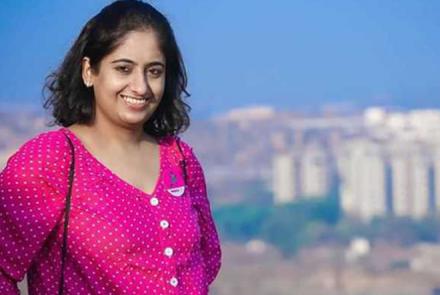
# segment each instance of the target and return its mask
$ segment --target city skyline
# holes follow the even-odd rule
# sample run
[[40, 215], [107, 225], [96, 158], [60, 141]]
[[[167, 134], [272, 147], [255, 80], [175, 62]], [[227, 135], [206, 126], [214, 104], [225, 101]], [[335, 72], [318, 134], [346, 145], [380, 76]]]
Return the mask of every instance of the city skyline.
[[[439, 160], [440, 134], [440, 109], [413, 110], [408, 112], [394, 112], [379, 108], [369, 108], [357, 119], [348, 117], [337, 119], [331, 117], [296, 119], [296, 123], [291, 123], [291, 129], [274, 135], [273, 140], [275, 151], [272, 162], [273, 204], [291, 203], [313, 197], [334, 197], [331, 192], [331, 187], [337, 186], [339, 205], [345, 215], [355, 217], [368, 222], [376, 217], [393, 216], [420, 219], [440, 213], [440, 164]], [[289, 133], [293, 134], [288, 141]]]

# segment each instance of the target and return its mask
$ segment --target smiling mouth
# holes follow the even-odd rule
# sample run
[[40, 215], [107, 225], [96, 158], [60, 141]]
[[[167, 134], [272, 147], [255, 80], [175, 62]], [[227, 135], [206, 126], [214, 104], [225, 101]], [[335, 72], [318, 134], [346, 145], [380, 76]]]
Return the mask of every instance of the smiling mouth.
[[145, 105], [150, 99], [146, 97], [135, 97], [121, 94], [122, 99], [128, 104], [133, 105], [139, 105], [137, 106]]

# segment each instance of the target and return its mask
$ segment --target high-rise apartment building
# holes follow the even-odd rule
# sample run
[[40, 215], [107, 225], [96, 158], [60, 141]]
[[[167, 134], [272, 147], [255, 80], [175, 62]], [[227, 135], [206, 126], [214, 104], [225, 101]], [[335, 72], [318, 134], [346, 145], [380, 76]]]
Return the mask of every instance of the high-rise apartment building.
[[384, 152], [381, 145], [367, 139], [358, 139], [348, 142], [341, 150], [338, 159], [338, 168], [341, 180], [340, 187], [340, 203], [343, 211], [350, 215], [360, 217], [365, 220], [369, 220], [375, 216], [380, 216], [385, 214], [387, 210], [387, 205], [386, 164], [384, 158]]
[[431, 175], [432, 163], [426, 150], [421, 145], [411, 142], [396, 142], [390, 149], [390, 162], [392, 173], [392, 185], [393, 189], [392, 196], [393, 215], [398, 216], [406, 216], [416, 218], [420, 218], [424, 217], [433, 209], [430, 203], [433, 195], [433, 185], [430, 183], [434, 180]]
[[273, 168], [272, 185], [274, 197], [274, 203], [279, 204], [288, 203], [294, 201], [296, 194], [295, 195], [296, 189], [294, 165], [294, 159], [292, 154], [287, 152], [281, 153], [275, 155], [273, 159]]
[[325, 151], [322, 147], [315, 145], [306, 148], [299, 157], [301, 178], [301, 196], [308, 198], [311, 197], [320, 197], [324, 196], [328, 193], [330, 184], [330, 161]]
[[322, 197], [328, 193], [330, 185], [330, 176], [329, 159], [324, 149], [319, 146], [315, 145], [309, 147], [293, 148], [288, 152], [280, 152], [276, 154], [273, 159], [273, 181], [274, 203], [278, 204], [291, 202], [301, 198]]

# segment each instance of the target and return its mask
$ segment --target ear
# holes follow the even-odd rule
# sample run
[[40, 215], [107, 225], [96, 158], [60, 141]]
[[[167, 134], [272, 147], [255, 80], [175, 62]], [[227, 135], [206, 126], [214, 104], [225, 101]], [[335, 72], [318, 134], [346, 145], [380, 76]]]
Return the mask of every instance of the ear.
[[90, 58], [86, 57], [85, 56], [82, 60], [82, 75], [83, 81], [87, 88], [88, 87], [92, 87], [93, 85], [93, 70], [90, 64]]

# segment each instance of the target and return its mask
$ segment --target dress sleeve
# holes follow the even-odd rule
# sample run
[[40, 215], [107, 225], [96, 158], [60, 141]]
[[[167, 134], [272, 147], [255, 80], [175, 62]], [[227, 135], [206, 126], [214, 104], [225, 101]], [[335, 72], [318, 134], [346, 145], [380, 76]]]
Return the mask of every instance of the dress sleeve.
[[219, 237], [213, 219], [209, 200], [208, 200], [206, 184], [203, 170], [200, 163], [193, 150], [188, 144], [180, 140], [185, 157], [188, 176], [188, 183], [193, 200], [193, 204], [199, 213], [199, 222], [202, 236], [201, 247], [202, 255], [204, 259], [206, 270], [208, 284], [212, 283], [216, 277], [220, 269], [221, 263], [221, 251]]
[[64, 135], [51, 131], [40, 135], [24, 144], [14, 155], [10, 157], [5, 168], [0, 174], [0, 294], [6, 295], [19, 294], [17, 283], [23, 279], [35, 255], [41, 248], [45, 240], [56, 224], [62, 217], [64, 206], [64, 199], [68, 184], [68, 173], [70, 158], [70, 151]]

